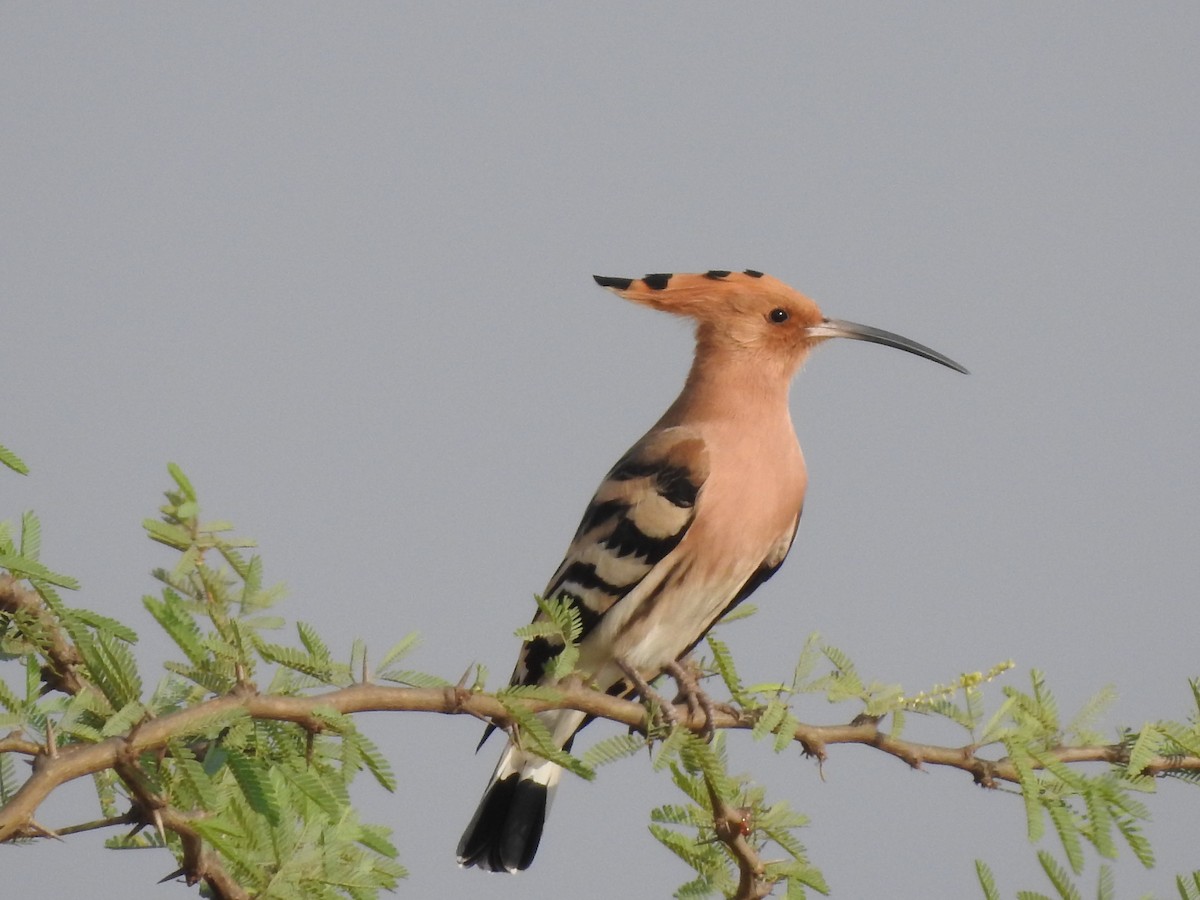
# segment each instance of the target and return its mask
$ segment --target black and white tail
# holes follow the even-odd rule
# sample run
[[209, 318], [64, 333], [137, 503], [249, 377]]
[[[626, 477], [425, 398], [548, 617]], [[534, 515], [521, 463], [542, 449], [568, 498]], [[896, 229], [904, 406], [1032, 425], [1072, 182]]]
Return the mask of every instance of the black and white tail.
[[[533, 860], [540, 842], [549, 805], [562, 772], [560, 766], [519, 748], [510, 742], [506, 747], [478, 806], [457, 847], [458, 863], [465, 867], [476, 866], [485, 871], [514, 873], [528, 868]], [[583, 714], [569, 710], [539, 714], [558, 743], [566, 744], [585, 718]]]

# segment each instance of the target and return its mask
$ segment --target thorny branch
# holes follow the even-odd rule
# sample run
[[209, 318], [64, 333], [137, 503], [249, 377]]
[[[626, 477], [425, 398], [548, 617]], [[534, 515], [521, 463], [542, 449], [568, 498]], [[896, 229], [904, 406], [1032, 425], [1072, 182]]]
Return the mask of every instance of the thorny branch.
[[[358, 684], [318, 694], [303, 696], [249, 694], [222, 696], [174, 713], [143, 722], [131, 735], [110, 738], [94, 744], [73, 744], [59, 748], [57, 758], [41, 754], [35, 760], [34, 773], [0, 812], [0, 842], [13, 838], [54, 788], [68, 781], [114, 767], [121, 759], [164, 748], [174, 735], [189, 732], [196, 723], [241, 708], [252, 718], [292, 722], [319, 732], [323, 726], [316, 710], [330, 709], [343, 714], [410, 711], [470, 716], [504, 726], [510, 722], [506, 706], [495, 696], [458, 687], [414, 688]], [[1000, 781], [1019, 783], [1016, 767], [1006, 759], [989, 760], [979, 756], [976, 746], [952, 747], [924, 744], [891, 737], [874, 719], [842, 725], [796, 725], [792, 738], [810, 755], [825, 761], [829, 745], [861, 743], [898, 758], [912, 767], [941, 766], [967, 771], [981, 786], [994, 787]], [[644, 732], [647, 710], [639, 703], [579, 687], [565, 689], [554, 699], [505, 699], [509, 703], [519, 702], [533, 713], [553, 709], [573, 709]], [[1120, 764], [1128, 753], [1122, 745], [1060, 747], [1049, 751], [1050, 758], [1067, 763], [1099, 762]], [[1169, 772], [1200, 771], [1200, 757], [1158, 755], [1151, 758], [1142, 773], [1151, 776]], [[754, 726], [754, 714], [717, 707], [714, 713], [714, 728], [748, 730]], [[675, 710], [680, 724], [699, 733], [708, 717], [680, 705]]]
[[[342, 714], [409, 711], [471, 716], [503, 727], [512, 723], [506, 704], [520, 703], [531, 712], [569, 708], [646, 733], [648, 712], [641, 703], [612, 696], [574, 684], [565, 684], [552, 699], [504, 698], [462, 687], [413, 688], [362, 683], [318, 694], [287, 696], [255, 693], [249, 686], [180, 711], [141, 722], [130, 733], [90, 744], [78, 743], [53, 748], [27, 740], [18, 731], [0, 738], [0, 750], [29, 756], [34, 772], [0, 810], [0, 843], [22, 838], [58, 835], [34, 819], [41, 804], [60, 784], [112, 768], [124, 781], [136, 806], [126, 819], [178, 834], [184, 849], [184, 867], [176, 873], [192, 883], [203, 880], [215, 897], [240, 900], [249, 896], [202, 841], [187, 814], [173, 808], [150, 791], [136, 761], [141, 754], [163, 750], [175, 736], [193, 731], [196, 724], [240, 709], [254, 719], [294, 722], [315, 734], [325, 727], [317, 710], [333, 710]], [[1009, 759], [981, 757], [979, 745], [941, 746], [899, 739], [880, 727], [878, 718], [862, 716], [845, 725], [796, 725], [791, 738], [809, 755], [824, 763], [828, 747], [840, 744], [865, 744], [901, 760], [916, 770], [935, 765], [965, 771], [982, 787], [995, 788], [1002, 782], [1020, 784], [1016, 767]], [[71, 693], [94, 689], [81, 674], [79, 653], [36, 596], [6, 576], [0, 578], [0, 612], [32, 617], [46, 638], [41, 649], [48, 663], [43, 668], [47, 689]], [[744, 814], [712, 793], [715, 831], [737, 859], [742, 876], [737, 897], [749, 900], [766, 896], [762, 861], [746, 837]], [[674, 707], [674, 720], [698, 734], [711, 729], [753, 729], [758, 713], [721, 705], [707, 709], [691, 708], [685, 703]], [[1050, 750], [1046, 756], [1061, 763], [1126, 763], [1129, 750], [1120, 744], [1093, 746], [1061, 746]], [[1154, 755], [1141, 772], [1146, 776], [1200, 771], [1200, 757]], [[59, 833], [82, 830], [83, 825]]]
[[[206, 848], [187, 815], [170, 807], [152, 793], [126, 737], [114, 738], [119, 749], [113, 759], [95, 772], [112, 767], [130, 791], [136, 807], [123, 816], [55, 831], [42, 827], [32, 816], [41, 798], [35, 795], [35, 804], [22, 814], [22, 795], [31, 782], [38, 781], [48, 769], [52, 770], [73, 750], [86, 745], [73, 745], [60, 750], [55, 744], [51, 727], [47, 721], [48, 747], [33, 743], [14, 733], [0, 740], [0, 752], [15, 752], [31, 756], [34, 774], [0, 810], [0, 843], [18, 837], [60, 836], [65, 834], [128, 822], [136, 822], [141, 825], [154, 824], [165, 839], [165, 831], [171, 831], [179, 836], [184, 852], [184, 866], [171, 877], [183, 876], [190, 886], [203, 880], [216, 900], [249, 900], [249, 895], [224, 868], [216, 855]], [[56, 690], [73, 696], [87, 690], [98, 690], [79, 672], [84, 658], [35, 592], [23, 589], [12, 576], [4, 575], [0, 577], [0, 612], [35, 623], [33, 630], [40, 638], [39, 647], [46, 661], [41, 672], [46, 691]], [[63, 779], [50, 783], [47, 793], [59, 784], [78, 776], [68, 768]]]

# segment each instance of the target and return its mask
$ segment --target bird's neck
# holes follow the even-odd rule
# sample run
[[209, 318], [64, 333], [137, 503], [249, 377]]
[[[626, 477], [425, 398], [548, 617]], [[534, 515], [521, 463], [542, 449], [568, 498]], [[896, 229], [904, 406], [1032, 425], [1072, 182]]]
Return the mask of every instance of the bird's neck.
[[682, 392], [664, 416], [660, 424], [669, 425], [690, 422], [730, 422], [749, 427], [759, 423], [787, 423], [790, 431], [790, 418], [788, 407], [791, 367], [743, 348], [714, 348], [700, 343]]

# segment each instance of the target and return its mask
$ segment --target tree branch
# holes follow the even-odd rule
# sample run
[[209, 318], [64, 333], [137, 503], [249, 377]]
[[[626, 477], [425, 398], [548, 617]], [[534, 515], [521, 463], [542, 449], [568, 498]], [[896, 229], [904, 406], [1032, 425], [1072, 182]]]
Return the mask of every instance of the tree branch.
[[[358, 684], [320, 694], [301, 696], [247, 694], [222, 696], [174, 713], [143, 722], [127, 736], [114, 737], [95, 744], [73, 744], [61, 747], [54, 758], [39, 750], [32, 775], [0, 811], [0, 844], [21, 833], [45, 798], [62, 783], [114, 767], [120, 760], [165, 747], [169, 741], [206, 720], [241, 709], [252, 718], [293, 722], [316, 732], [326, 728], [317, 711], [327, 708], [342, 714], [409, 711], [471, 716], [504, 726], [510, 719], [504, 704], [494, 696], [453, 686], [444, 688], [413, 688]], [[918, 743], [892, 737], [873, 718], [842, 725], [796, 725], [793, 737], [808, 754], [824, 762], [828, 745], [857, 744], [872, 746], [919, 769], [932, 764], [969, 772], [977, 784], [993, 789], [998, 781], [1020, 783], [1016, 767], [1006, 759], [991, 760], [980, 757], [976, 746], [949, 747]], [[505, 699], [507, 703], [519, 702], [532, 712], [554, 709], [573, 709], [641, 731], [645, 730], [646, 710], [640, 703], [616, 698], [585, 687], [564, 688], [556, 699]], [[1098, 762], [1120, 764], [1128, 755], [1122, 745], [1053, 748], [1048, 756], [1065, 763]], [[1153, 756], [1142, 773], [1149, 776], [1178, 771], [1200, 771], [1200, 756]], [[717, 708], [712, 726], [725, 729], [751, 729], [755, 716], [743, 712]], [[679, 723], [696, 732], [703, 730], [708, 717], [681, 705], [675, 708]]]
[[59, 690], [73, 695], [79, 693], [86, 683], [78, 674], [78, 668], [82, 663], [82, 656], [38, 595], [34, 592], [21, 587], [15, 578], [7, 574], [0, 574], [0, 612], [27, 618], [37, 623], [37, 632], [45, 637], [39, 648], [48, 662], [42, 668], [42, 678], [48, 689]]

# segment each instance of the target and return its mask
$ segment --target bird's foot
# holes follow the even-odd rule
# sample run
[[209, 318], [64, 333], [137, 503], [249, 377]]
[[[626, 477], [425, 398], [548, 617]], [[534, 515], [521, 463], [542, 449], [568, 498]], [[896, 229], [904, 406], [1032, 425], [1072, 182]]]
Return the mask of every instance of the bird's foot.
[[623, 674], [647, 708], [647, 732], [654, 730], [657, 724], [669, 730], [679, 724], [679, 719], [673, 704], [661, 696], [641, 675], [634, 667], [622, 660], [617, 660], [617, 664]]
[[686, 702], [692, 716], [703, 713], [704, 723], [697, 735], [707, 743], [711, 741], [715, 733], [715, 706], [711, 699], [700, 686], [695, 665], [689, 659], [682, 662], [677, 660], [670, 663], [664, 670], [674, 678], [680, 690], [676, 702], [682, 699]]

